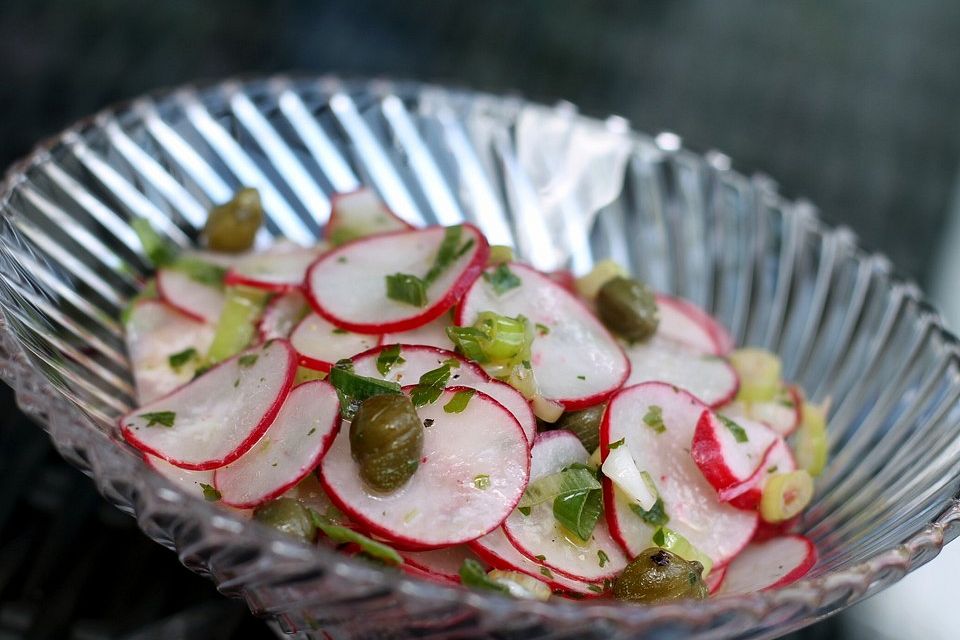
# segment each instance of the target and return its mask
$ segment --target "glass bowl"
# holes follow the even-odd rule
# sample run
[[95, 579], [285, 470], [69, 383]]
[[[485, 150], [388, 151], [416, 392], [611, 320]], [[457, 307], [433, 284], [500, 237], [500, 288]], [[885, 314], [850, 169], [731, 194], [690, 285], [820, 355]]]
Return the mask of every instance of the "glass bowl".
[[[132, 101], [83, 120], [43, 144], [9, 171], [2, 186], [0, 244], [0, 372], [23, 409], [47, 429], [61, 454], [92, 477], [105, 497], [136, 518], [141, 529], [195, 571], [210, 576], [224, 593], [244, 598], [252, 610], [301, 638], [770, 638], [822, 618], [883, 588], [930, 559], [960, 531], [958, 493], [960, 414], [957, 344], [913, 285], [895, 276], [887, 259], [860, 250], [850, 230], [826, 228], [809, 204], [781, 198], [770, 179], [738, 175], [722, 153], [688, 153], [672, 133], [650, 138], [632, 131], [622, 118], [583, 118], [571, 105], [541, 106], [518, 99], [402, 82], [276, 77], [187, 87]], [[657, 288], [684, 296], [716, 314], [740, 343], [767, 347], [782, 355], [786, 377], [800, 383], [817, 402], [830, 397], [830, 465], [818, 482], [815, 500], [798, 527], [817, 543], [821, 559], [805, 580], [780, 590], [688, 603], [641, 607], [606, 601], [518, 601], [421, 582], [318, 548], [303, 546], [181, 491], [153, 472], [117, 437], [115, 418], [131, 406], [133, 390], [117, 315], [148, 268], [129, 221], [141, 216], [179, 246], [191, 245], [210, 205], [224, 201], [243, 184], [260, 189], [272, 233], [310, 242], [324, 227], [332, 194], [371, 184], [397, 213], [415, 223], [475, 222], [495, 244], [511, 244], [537, 268], [586, 270], [596, 260], [611, 256]]]

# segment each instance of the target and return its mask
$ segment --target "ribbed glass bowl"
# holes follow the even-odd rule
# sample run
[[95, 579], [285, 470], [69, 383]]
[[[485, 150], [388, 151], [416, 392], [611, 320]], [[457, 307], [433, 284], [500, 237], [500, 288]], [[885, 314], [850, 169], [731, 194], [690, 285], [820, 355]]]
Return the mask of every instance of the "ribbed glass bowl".
[[[15, 389], [19, 405], [47, 429], [61, 454], [92, 477], [105, 497], [136, 518], [144, 533], [176, 552], [185, 565], [212, 578], [224, 593], [243, 597], [255, 613], [275, 618], [283, 629], [304, 638], [763, 638], [794, 630], [874, 593], [935, 556], [960, 531], [958, 493], [960, 414], [957, 344], [914, 286], [896, 277], [886, 259], [860, 250], [851, 231], [823, 226], [808, 203], [786, 201], [768, 179], [737, 174], [722, 154], [690, 154], [668, 133], [652, 139], [632, 131], [624, 120], [582, 118], [570, 104], [548, 107], [508, 98], [410, 83], [281, 77], [181, 88], [104, 111], [44, 143], [7, 173], [0, 197], [0, 305], [3, 315], [0, 374]], [[663, 606], [625, 606], [612, 601], [518, 601], [421, 582], [318, 548], [303, 546], [183, 492], [152, 472], [118, 437], [114, 420], [133, 403], [133, 387], [117, 315], [148, 269], [129, 220], [143, 216], [174, 243], [189, 246], [211, 205], [227, 200], [240, 185], [260, 189], [272, 233], [307, 242], [318, 236], [328, 216], [331, 195], [371, 184], [398, 214], [417, 224], [473, 221], [494, 244], [514, 244], [522, 257], [540, 268], [586, 270], [596, 260], [610, 256], [659, 289], [685, 296], [718, 316], [740, 344], [764, 346], [781, 354], [786, 378], [799, 382], [817, 402], [830, 397], [830, 465], [818, 481], [816, 498], [798, 527], [817, 543], [821, 560], [805, 580], [781, 590]]]

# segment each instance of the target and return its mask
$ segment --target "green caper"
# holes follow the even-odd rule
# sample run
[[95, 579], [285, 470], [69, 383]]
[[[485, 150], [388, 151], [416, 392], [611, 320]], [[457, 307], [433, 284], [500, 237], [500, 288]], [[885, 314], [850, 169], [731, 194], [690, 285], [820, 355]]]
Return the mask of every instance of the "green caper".
[[316, 536], [317, 529], [306, 507], [297, 500], [292, 498], [278, 498], [256, 508], [253, 515], [254, 519], [276, 529], [285, 534], [308, 543], [313, 542]]
[[596, 299], [596, 306], [599, 317], [607, 328], [630, 342], [642, 341], [655, 333], [659, 321], [654, 293], [645, 284], [630, 278], [616, 277], [606, 282], [600, 289]]
[[373, 489], [383, 492], [393, 491], [405, 484], [418, 468], [423, 446], [423, 426], [410, 399], [402, 395], [378, 395], [366, 399], [359, 407], [350, 427], [350, 443], [352, 456], [360, 464], [360, 475]]
[[602, 404], [579, 411], [564, 413], [556, 424], [556, 428], [569, 430], [581, 441], [588, 452], [594, 452], [599, 446], [599, 427], [606, 406]]
[[208, 248], [213, 250], [234, 253], [249, 250], [253, 245], [255, 236], [263, 221], [263, 211], [259, 195], [256, 189], [244, 188], [236, 192], [231, 200], [210, 210], [204, 231]]
[[653, 547], [644, 551], [627, 566], [614, 582], [614, 595], [619, 599], [631, 602], [652, 603], [691, 598], [696, 599], [707, 598], [708, 590], [702, 579], [703, 566], [698, 561], [688, 561], [673, 553], [664, 549]]

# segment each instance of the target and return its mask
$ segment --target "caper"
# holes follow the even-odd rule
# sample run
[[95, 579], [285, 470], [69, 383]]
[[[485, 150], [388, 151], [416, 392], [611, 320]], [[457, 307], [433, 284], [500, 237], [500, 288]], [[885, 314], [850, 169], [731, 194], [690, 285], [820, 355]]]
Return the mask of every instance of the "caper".
[[615, 277], [604, 284], [599, 290], [596, 301], [596, 306], [599, 317], [607, 328], [630, 342], [643, 340], [654, 334], [659, 324], [656, 301], [653, 293], [646, 285], [631, 278]]
[[316, 536], [317, 530], [306, 507], [297, 500], [292, 498], [278, 498], [256, 508], [253, 515], [254, 519], [276, 529], [285, 534], [308, 543], [313, 542]]
[[696, 599], [707, 598], [708, 590], [702, 579], [703, 566], [698, 561], [688, 561], [673, 553], [664, 549], [653, 547], [644, 551], [627, 566], [614, 582], [614, 595], [619, 599], [632, 602], [651, 603], [691, 598]]
[[578, 411], [564, 413], [556, 424], [556, 428], [569, 430], [581, 441], [588, 452], [594, 452], [599, 446], [599, 427], [606, 406], [602, 404]]
[[245, 251], [253, 246], [255, 236], [263, 221], [263, 211], [259, 195], [256, 189], [244, 188], [237, 191], [231, 200], [210, 210], [204, 231], [208, 248], [213, 250], [234, 253]]
[[361, 476], [369, 486], [378, 491], [385, 492], [393, 491], [405, 484], [418, 468], [423, 446], [423, 426], [410, 399], [401, 395], [377, 395], [362, 401], [350, 426], [350, 443], [352, 456], [359, 463]]

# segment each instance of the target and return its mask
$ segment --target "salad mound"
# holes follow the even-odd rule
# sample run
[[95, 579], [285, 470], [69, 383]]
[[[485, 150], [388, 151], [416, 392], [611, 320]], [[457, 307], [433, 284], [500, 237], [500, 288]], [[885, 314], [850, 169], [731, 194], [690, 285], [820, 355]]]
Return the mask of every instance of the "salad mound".
[[719, 321], [686, 300], [653, 291], [612, 261], [602, 261], [589, 274], [543, 273], [515, 258], [510, 247], [490, 246], [480, 229], [470, 224], [414, 228], [388, 210], [370, 189], [337, 196], [322, 242], [306, 248], [281, 239], [254, 248], [264, 217], [256, 190], [243, 188], [231, 201], [212, 209], [202, 236], [206, 248], [178, 254], [142, 219], [134, 225], [157, 272], [125, 310], [122, 318], [140, 407], [119, 419], [120, 432], [152, 468], [186, 491], [310, 544], [326, 545], [417, 577], [522, 598], [614, 598], [638, 604], [778, 588], [802, 578], [817, 561], [815, 546], [791, 530], [809, 503], [827, 458], [826, 408], [807, 401], [801, 389], [784, 381], [778, 356], [759, 348], [737, 348]]

